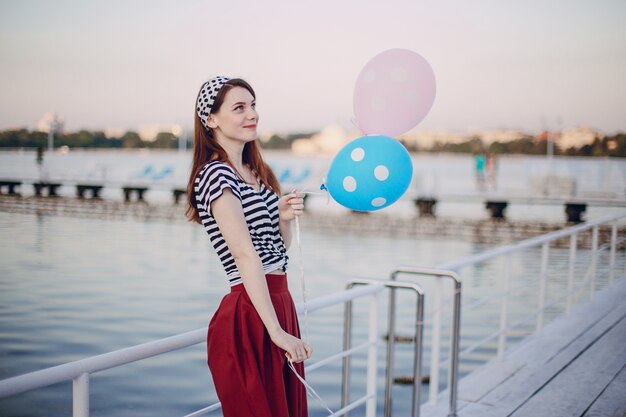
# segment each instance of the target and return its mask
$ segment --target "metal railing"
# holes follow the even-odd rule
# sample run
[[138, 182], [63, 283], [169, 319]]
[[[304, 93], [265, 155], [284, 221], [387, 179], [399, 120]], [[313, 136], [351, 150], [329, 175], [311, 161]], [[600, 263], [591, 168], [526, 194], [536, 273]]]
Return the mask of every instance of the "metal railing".
[[[196, 330], [151, 342], [29, 373], [0, 381], [0, 399], [65, 381], [73, 381], [73, 417], [88, 417], [90, 409], [89, 398], [90, 390], [89, 386], [91, 375], [98, 372], [205, 342], [206, 338], [206, 327]], [[366, 395], [344, 406], [332, 415], [339, 416], [353, 409], [365, 404], [367, 417], [375, 417], [376, 407], [376, 390], [377, 327], [378, 294], [385, 289], [384, 285], [370, 285], [356, 288], [313, 299], [306, 304], [309, 313], [323, 308], [340, 304], [362, 297], [371, 296], [370, 306], [368, 343], [353, 348], [328, 357], [306, 367], [305, 371], [310, 372], [333, 361], [338, 360], [367, 349], [368, 361]], [[219, 402], [187, 415], [186, 417], [199, 416], [221, 408]], [[302, 313], [305, 307], [298, 302], [296, 309], [298, 313]]]
[[[450, 404], [449, 416], [456, 416], [456, 403], [458, 379], [458, 362], [460, 358], [496, 339], [497, 343], [496, 358], [503, 359], [507, 343], [507, 336], [512, 330], [521, 326], [534, 319], [535, 332], [540, 333], [544, 324], [544, 312], [560, 302], [565, 302], [565, 313], [569, 314], [574, 303], [576, 294], [588, 288], [590, 298], [595, 294], [598, 277], [598, 260], [601, 252], [609, 249], [609, 260], [607, 285], [611, 285], [615, 279], [617, 246], [626, 238], [617, 239], [618, 222], [626, 218], [626, 212], [614, 215], [489, 250], [455, 261], [442, 264], [435, 269], [407, 266], [400, 266], [394, 273], [412, 273], [437, 277], [449, 276], [454, 281], [454, 289], [450, 351], [448, 359], [440, 360], [442, 321], [445, 317], [442, 310], [441, 279], [436, 279], [433, 295], [428, 297], [433, 300], [430, 374], [429, 405], [436, 405], [440, 394], [439, 387], [439, 369], [449, 363], [449, 374], [447, 386]], [[503, 267], [501, 280], [502, 290], [494, 295], [486, 297], [464, 308], [464, 314], [492, 302], [500, 302], [497, 331], [459, 352], [460, 292], [462, 275], [460, 271], [464, 268], [486, 263], [501, 258]], [[529, 313], [521, 320], [511, 324], [511, 313], [509, 309], [509, 296], [518, 291], [527, 289], [533, 281], [527, 280], [523, 285], [510, 289], [512, 271], [513, 255], [521, 251], [541, 248], [540, 268], [538, 279], [537, 308]], [[546, 287], [550, 274], [550, 245], [558, 239], [570, 239], [567, 266], [567, 290], [557, 299], [546, 303]], [[591, 230], [591, 248], [587, 257], [588, 266], [577, 288], [574, 284], [577, 260], [581, 260], [577, 243], [579, 234]], [[599, 228], [604, 225], [611, 225], [610, 240], [607, 244], [599, 246]], [[626, 264], [622, 271], [626, 272]]]
[[[395, 302], [394, 298], [396, 289], [405, 289], [412, 290], [416, 295], [415, 343], [414, 350], [413, 381], [421, 381], [422, 344], [424, 306], [424, 292], [416, 283], [397, 281], [389, 281], [369, 279], [354, 279], [348, 283], [347, 288], [349, 289], [357, 285], [381, 285], [390, 289], [389, 317], [385, 388], [385, 404], [384, 413], [385, 417], [391, 417], [392, 403], [391, 391], [393, 364], [393, 342], [395, 338], [394, 324], [395, 320]], [[351, 343], [352, 317], [352, 301], [347, 301], [345, 305], [344, 326], [344, 350], [349, 350]], [[350, 366], [349, 357], [345, 357], [343, 361], [342, 378], [342, 407], [349, 402], [350, 374]], [[419, 417], [421, 404], [420, 397], [420, 385], [415, 383], [412, 395], [411, 417]], [[376, 362], [368, 363], [368, 372], [370, 367], [376, 367]], [[367, 417], [374, 417], [374, 415], [367, 415]]]
[[[451, 279], [453, 283], [453, 297], [452, 334], [450, 346], [449, 382], [449, 417], [456, 417], [458, 371], [460, 331], [461, 298], [462, 286], [461, 278], [456, 272], [442, 269], [414, 267], [405, 266], [399, 268], [392, 272], [391, 279], [395, 280], [401, 274], [426, 276], [435, 278], [434, 305], [434, 311], [441, 312], [441, 278]], [[435, 314], [433, 318], [431, 346], [431, 370], [429, 387], [429, 402], [436, 403], [438, 394], [439, 378], [439, 367], [441, 328], [441, 314]], [[414, 384], [417, 389], [422, 381], [414, 380]], [[393, 341], [388, 348], [393, 353]], [[391, 323], [392, 317], [390, 312], [390, 328], [395, 328]], [[395, 302], [391, 305], [395, 307]]]

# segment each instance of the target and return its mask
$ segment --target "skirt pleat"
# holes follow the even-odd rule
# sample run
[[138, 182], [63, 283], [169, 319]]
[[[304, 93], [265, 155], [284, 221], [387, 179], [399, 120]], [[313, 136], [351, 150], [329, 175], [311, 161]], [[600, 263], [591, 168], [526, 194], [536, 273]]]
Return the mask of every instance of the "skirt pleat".
[[[303, 385], [288, 367], [285, 352], [272, 342], [266, 329], [243, 286], [240, 284], [231, 288], [231, 292], [223, 298], [209, 325], [207, 339], [207, 357], [217, 394], [221, 402], [224, 417], [308, 417], [306, 391]], [[286, 275], [266, 275], [271, 300], [282, 328], [293, 336], [300, 337], [299, 325], [294, 303], [288, 290]], [[293, 364], [299, 374], [304, 378], [304, 367], [302, 363]]]

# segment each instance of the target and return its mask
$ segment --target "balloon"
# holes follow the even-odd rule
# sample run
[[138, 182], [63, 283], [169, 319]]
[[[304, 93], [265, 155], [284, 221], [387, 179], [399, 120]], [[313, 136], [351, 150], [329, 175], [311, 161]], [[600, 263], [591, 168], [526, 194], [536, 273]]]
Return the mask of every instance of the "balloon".
[[361, 130], [366, 134], [379, 134], [393, 137], [406, 132], [422, 121], [429, 111], [434, 101], [436, 89], [434, 72], [428, 62], [420, 55], [412, 51], [404, 49], [391, 49], [378, 54], [367, 63], [361, 71], [356, 82], [353, 99], [354, 111], [356, 122]]
[[404, 146], [394, 139], [384, 136], [365, 136], [354, 140], [342, 148], [334, 158], [328, 171], [326, 187], [334, 200], [345, 207], [358, 211], [372, 211], [381, 209], [392, 204], [400, 198], [407, 189], [411, 181], [413, 169], [411, 159]]

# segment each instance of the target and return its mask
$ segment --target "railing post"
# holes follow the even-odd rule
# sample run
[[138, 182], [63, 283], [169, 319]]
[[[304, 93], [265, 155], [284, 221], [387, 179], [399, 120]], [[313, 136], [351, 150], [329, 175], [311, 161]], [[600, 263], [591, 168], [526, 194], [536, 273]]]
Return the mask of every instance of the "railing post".
[[511, 268], [511, 255], [507, 254], [504, 259], [502, 288], [503, 292], [503, 296], [501, 305], [500, 320], [500, 324], [497, 357], [501, 362], [504, 358], [504, 352], [506, 348], [507, 331], [508, 323], [508, 298]]
[[595, 284], [597, 264], [598, 235], [598, 226], [594, 226], [592, 230], [592, 254], [590, 275], [590, 298], [593, 299], [595, 292]]
[[609, 285], [610, 287], [613, 283], [614, 279], [615, 259], [616, 255], [617, 235], [617, 221], [612, 223], [611, 232], [610, 260]]
[[[342, 364], [342, 398], [341, 407], [345, 408], [349, 401], [350, 380], [349, 379], [350, 355], [343, 357]], [[349, 350], [351, 345], [351, 330], [352, 308], [352, 301], [348, 301], [345, 303], [344, 316], [344, 328], [343, 347], [343, 351]], [[347, 412], [344, 416], [347, 416]]]
[[569, 315], [570, 314], [573, 302], [573, 283], [575, 268], [577, 248], [577, 234], [575, 233], [570, 236], [569, 261], [568, 275], [567, 288], [567, 295], [566, 314]]
[[547, 275], [547, 271], [549, 251], [549, 242], [547, 242], [542, 245], [542, 253], [541, 266], [539, 288], [539, 293], [538, 310], [536, 326], [536, 333], [540, 333], [542, 329], [543, 321], [543, 313], [545, 302], [545, 294]]
[[441, 312], [442, 290], [442, 282], [439, 277], [435, 277], [434, 290], [434, 296], [432, 328], [431, 355], [430, 371], [429, 394], [429, 403], [432, 405], [436, 405], [439, 391], [439, 373], [441, 326]]
[[[377, 280], [365, 279], [357, 279], [350, 282], [349, 286], [358, 285], [382, 284], [391, 290], [398, 288], [412, 289], [417, 294], [416, 319], [413, 378], [414, 386], [412, 408], [412, 417], [419, 417], [420, 409], [421, 368], [423, 324], [423, 309], [424, 297], [423, 290], [417, 284], [406, 282], [400, 282], [396, 281], [396, 272], [393, 272], [391, 280], [386, 282]], [[369, 336], [370, 348], [368, 358], [368, 382], [367, 386], [372, 388], [373, 393], [375, 396], [376, 380], [375, 370], [377, 355], [376, 348], [372, 352], [371, 347], [377, 341], [377, 326], [372, 326], [372, 322], [376, 320], [377, 314], [372, 318], [371, 314], [375, 314], [370, 310], [370, 332]], [[385, 415], [391, 415], [392, 411], [391, 393], [392, 377], [393, 362], [387, 362], [386, 367], [386, 384]], [[367, 417], [375, 417], [375, 401], [374, 406], [371, 410], [372, 414], [366, 409]], [[395, 331], [389, 331], [388, 336], [388, 341], [395, 339]], [[389, 311], [395, 315], [395, 307]], [[390, 358], [388, 347], [387, 355], [388, 361]], [[368, 398], [371, 393], [368, 388]], [[395, 325], [393, 321], [389, 324]], [[375, 374], [370, 374], [371, 370]], [[392, 301], [395, 303], [395, 297]], [[393, 354], [390, 359], [393, 360]], [[369, 399], [365, 402], [368, 403]]]
[[368, 341], [370, 345], [368, 349], [367, 366], [367, 376], [366, 393], [368, 396], [366, 403], [366, 417], [376, 417], [376, 393], [377, 371], [377, 357], [378, 319], [378, 293], [372, 295], [369, 314], [369, 324]]
[[394, 287], [389, 287], [390, 291], [388, 311], [388, 333], [386, 378], [385, 393], [385, 417], [391, 417], [392, 409], [392, 397], [391, 393], [393, 380], [394, 351], [395, 347], [395, 312], [396, 296]]
[[[456, 417], [457, 401], [457, 389], [459, 354], [460, 328], [460, 315], [462, 284], [460, 276], [456, 270], [451, 270], [431, 268], [423, 268], [407, 266], [396, 270], [391, 274], [394, 278], [401, 273], [431, 276], [435, 278], [435, 295], [434, 318], [441, 313], [441, 278], [446, 277], [452, 279], [454, 283], [454, 301], [452, 323], [452, 331], [450, 353], [449, 380], [449, 417]], [[437, 359], [431, 361], [430, 396], [429, 403], [433, 404], [432, 396], [434, 391], [434, 403], [436, 403], [438, 388], [438, 382], [436, 386], [433, 381], [433, 377], [438, 381], [439, 358], [439, 334], [437, 337], [433, 337], [433, 345], [431, 345], [431, 360], [434, 354]], [[436, 332], [440, 333], [440, 324], [435, 323], [435, 319], [433, 322], [433, 336]]]
[[421, 388], [422, 380], [421, 366], [422, 362], [423, 332], [424, 308], [424, 296], [423, 292], [417, 291], [416, 318], [415, 339], [414, 350], [414, 367], [413, 371], [414, 379], [414, 391], [413, 395], [412, 412], [412, 417], [419, 417], [421, 404]]
[[89, 373], [83, 373], [73, 380], [73, 417], [89, 417]]
[[[461, 314], [461, 298], [462, 284], [460, 280], [455, 278], [454, 281], [454, 297], [453, 316], [450, 358], [449, 381], [449, 390], [450, 394], [449, 399], [449, 412], [448, 417], [456, 417], [457, 406], [458, 376], [459, 354]], [[458, 279], [458, 272], [454, 271], [455, 274]]]

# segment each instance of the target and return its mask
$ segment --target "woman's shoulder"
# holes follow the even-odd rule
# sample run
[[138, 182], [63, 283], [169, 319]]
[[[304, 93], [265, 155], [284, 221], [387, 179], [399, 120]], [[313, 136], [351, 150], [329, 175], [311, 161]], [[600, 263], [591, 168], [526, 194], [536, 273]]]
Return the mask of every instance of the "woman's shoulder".
[[203, 178], [221, 176], [225, 176], [234, 181], [237, 181], [237, 175], [233, 168], [227, 163], [222, 161], [211, 161], [204, 165], [200, 171], [198, 175], [199, 178]]
[[198, 195], [201, 202], [204, 198], [208, 198], [209, 203], [220, 196], [225, 188], [229, 188], [236, 196], [240, 198], [240, 182], [233, 168], [227, 163], [220, 161], [211, 161], [203, 166], [196, 178], [195, 185], [195, 191]]

